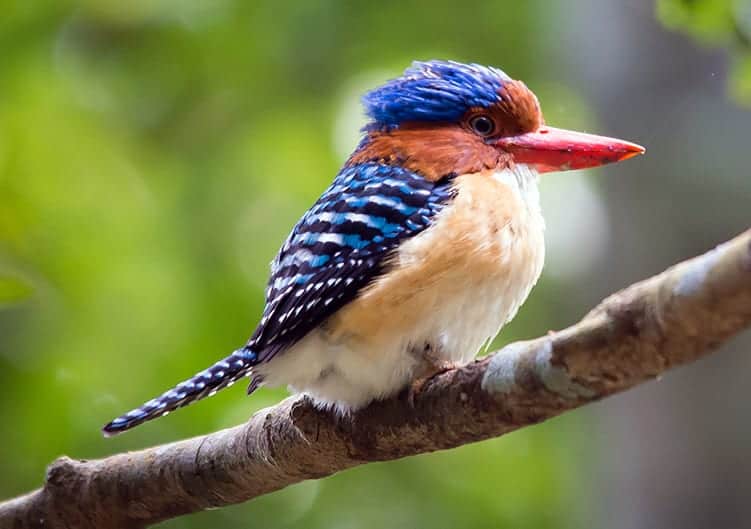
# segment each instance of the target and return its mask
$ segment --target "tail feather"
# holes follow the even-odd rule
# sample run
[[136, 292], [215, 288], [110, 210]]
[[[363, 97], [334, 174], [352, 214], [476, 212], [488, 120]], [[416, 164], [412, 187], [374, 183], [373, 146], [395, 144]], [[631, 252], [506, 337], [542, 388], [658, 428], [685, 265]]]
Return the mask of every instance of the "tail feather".
[[213, 395], [218, 391], [231, 385], [236, 381], [250, 374], [252, 368], [257, 362], [257, 354], [245, 347], [235, 351], [230, 355], [159, 396], [115, 419], [103, 427], [102, 432], [107, 437], [116, 435], [155, 418], [165, 415], [174, 410]]

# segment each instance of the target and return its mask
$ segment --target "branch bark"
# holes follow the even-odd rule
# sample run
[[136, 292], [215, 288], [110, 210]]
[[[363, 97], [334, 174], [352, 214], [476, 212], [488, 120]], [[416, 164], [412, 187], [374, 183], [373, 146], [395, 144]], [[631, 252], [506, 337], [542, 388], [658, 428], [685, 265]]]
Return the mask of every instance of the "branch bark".
[[432, 378], [410, 404], [399, 398], [374, 404], [346, 419], [316, 409], [307, 398], [291, 398], [255, 414], [246, 424], [203, 436], [89, 462], [62, 457], [50, 465], [43, 488], [0, 504], [0, 528], [140, 528], [187, 513], [242, 502], [304, 480], [320, 478], [357, 465], [445, 449], [501, 435], [621, 391], [709, 353], [727, 339], [751, 325], [751, 230], [705, 254], [684, 262], [609, 297], [574, 326], [531, 341], [513, 343], [487, 357]]

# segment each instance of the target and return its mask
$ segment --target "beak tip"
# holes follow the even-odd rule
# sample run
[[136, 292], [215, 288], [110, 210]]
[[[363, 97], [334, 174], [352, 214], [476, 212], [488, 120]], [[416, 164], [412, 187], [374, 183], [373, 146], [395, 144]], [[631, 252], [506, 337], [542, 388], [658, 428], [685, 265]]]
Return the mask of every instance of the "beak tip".
[[640, 145], [628, 142], [626, 145], [625, 153], [623, 155], [618, 161], [622, 161], [641, 155], [645, 154], [646, 148]]

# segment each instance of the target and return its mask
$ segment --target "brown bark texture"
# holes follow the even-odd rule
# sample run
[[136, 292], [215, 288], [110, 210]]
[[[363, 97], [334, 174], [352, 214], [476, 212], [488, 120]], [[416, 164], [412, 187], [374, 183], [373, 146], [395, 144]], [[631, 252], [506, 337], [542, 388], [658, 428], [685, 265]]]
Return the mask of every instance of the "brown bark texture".
[[292, 397], [273, 407], [258, 412], [244, 424], [196, 438], [89, 461], [61, 457], [50, 465], [42, 488], [0, 504], [0, 529], [54, 528], [140, 528], [187, 513], [242, 502], [304, 480], [321, 478], [357, 465], [445, 449], [493, 437], [531, 425], [654, 378], [673, 367], [697, 360], [751, 325], [751, 229], [703, 255], [693, 258], [608, 297], [574, 326], [529, 341], [513, 343], [466, 366], [445, 372], [430, 379], [411, 400], [402, 397], [375, 403], [345, 419], [315, 408], [307, 397]]

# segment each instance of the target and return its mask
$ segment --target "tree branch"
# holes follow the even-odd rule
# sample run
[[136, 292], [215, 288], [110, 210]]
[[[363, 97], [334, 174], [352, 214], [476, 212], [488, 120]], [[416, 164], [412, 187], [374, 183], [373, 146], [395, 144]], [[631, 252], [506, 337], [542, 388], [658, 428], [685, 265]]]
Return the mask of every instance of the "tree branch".
[[709, 353], [728, 338], [751, 325], [751, 229], [731, 241], [607, 298], [576, 325], [531, 341], [514, 343], [470, 365], [433, 377], [416, 397], [412, 408], [403, 398], [376, 403], [346, 419], [316, 409], [307, 398], [289, 398], [276, 406], [258, 412], [244, 425], [191, 439], [89, 462], [61, 457], [49, 467], [43, 488], [0, 505], [0, 528], [139, 528], [186, 513], [242, 502], [304, 480], [320, 478], [363, 463], [393, 459], [453, 447], [497, 436], [530, 425], [628, 388]]

